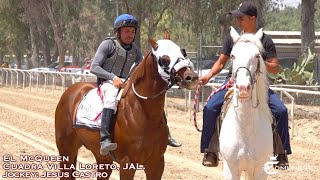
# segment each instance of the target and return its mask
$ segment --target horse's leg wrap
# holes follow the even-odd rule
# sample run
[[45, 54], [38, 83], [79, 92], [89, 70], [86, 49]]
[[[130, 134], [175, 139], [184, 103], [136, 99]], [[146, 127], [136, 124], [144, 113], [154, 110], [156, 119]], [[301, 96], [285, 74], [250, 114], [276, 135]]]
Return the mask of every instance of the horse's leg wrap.
[[164, 121], [165, 120], [168, 131], [168, 144], [167, 145], [174, 147], [178, 147], [183, 146], [179, 143], [174, 139], [172, 137], [170, 133], [170, 130], [167, 124], [167, 120], [165, 112], [163, 114]]
[[111, 121], [115, 120], [112, 118], [114, 111], [113, 109], [104, 108], [102, 114], [101, 122], [100, 135], [100, 146], [101, 144], [100, 153], [102, 155], [107, 155], [109, 151], [115, 150], [117, 148], [117, 144], [116, 143], [112, 143], [111, 138], [111, 133], [110, 135], [111, 129], [111, 125], [115, 123]]

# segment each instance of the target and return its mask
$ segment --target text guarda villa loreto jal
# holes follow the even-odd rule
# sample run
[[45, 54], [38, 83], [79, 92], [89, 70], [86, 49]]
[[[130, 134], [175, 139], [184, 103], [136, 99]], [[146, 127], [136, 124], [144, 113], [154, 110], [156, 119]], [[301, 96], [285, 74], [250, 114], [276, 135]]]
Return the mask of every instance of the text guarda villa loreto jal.
[[[60, 164], [62, 162], [69, 162], [69, 156], [62, 156], [48, 155], [50, 156], [42, 155], [19, 155], [17, 159], [11, 154], [6, 154], [2, 156], [2, 169], [4, 170], [1, 175], [2, 178], [59, 178], [63, 177], [68, 178], [68, 177], [83, 178], [97, 178], [102, 177], [106, 178], [109, 174], [106, 172], [102, 172], [102, 171], [115, 170], [119, 171], [120, 167], [116, 164], [107, 164], [85, 163], [77, 163], [77, 166], [73, 165], [67, 166], [65, 163], [62, 167]], [[144, 170], [143, 166], [136, 163], [127, 163], [121, 168], [125, 170]], [[100, 170], [101, 172], [97, 172]]]

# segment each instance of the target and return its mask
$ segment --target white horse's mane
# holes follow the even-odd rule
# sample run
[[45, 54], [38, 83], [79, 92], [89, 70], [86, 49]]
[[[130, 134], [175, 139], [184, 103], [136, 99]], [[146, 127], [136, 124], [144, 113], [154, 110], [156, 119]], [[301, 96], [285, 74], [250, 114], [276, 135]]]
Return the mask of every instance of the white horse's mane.
[[243, 34], [242, 34], [238, 40], [235, 42], [250, 42], [254, 43], [259, 50], [260, 53], [264, 53], [265, 51], [260, 39], [259, 39], [253, 34], [245, 33]]

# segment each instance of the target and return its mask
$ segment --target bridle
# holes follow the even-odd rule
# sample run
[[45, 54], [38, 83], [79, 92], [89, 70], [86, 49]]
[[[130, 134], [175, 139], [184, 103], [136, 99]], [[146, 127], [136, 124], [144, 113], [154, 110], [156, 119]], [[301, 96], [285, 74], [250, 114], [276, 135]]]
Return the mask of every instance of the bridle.
[[[252, 74], [250, 70], [246, 67], [242, 66], [238, 67], [236, 71], [232, 73], [233, 78], [235, 86], [236, 84], [236, 79], [238, 71], [243, 68], [244, 69], [248, 71], [250, 78], [250, 84], [252, 87], [253, 88], [255, 83], [256, 83], [257, 78], [256, 76], [261, 73], [263, 73], [260, 70], [260, 58], [262, 58], [261, 54], [259, 53], [258, 57], [256, 58], [259, 58], [257, 62], [257, 66], [256, 71]], [[234, 42], [233, 47], [239, 42], [248, 42], [252, 43], [251, 41], [247, 41], [246, 39], [243, 40], [239, 38], [239, 39]], [[235, 60], [233, 56], [232, 58], [231, 56], [232, 64], [234, 60]]]
[[[165, 88], [156, 94], [152, 96], [146, 97], [148, 96], [143, 96], [141, 95], [136, 91], [134, 83], [132, 83], [132, 89], [133, 91], [139, 98], [147, 100], [148, 99], [153, 99], [158, 97], [164, 93], [173, 86], [173, 85], [178, 84], [178, 85], [184, 81], [176, 72], [175, 68], [174, 67], [180, 62], [184, 60], [182, 58], [178, 58], [178, 59], [175, 63], [171, 69], [171, 71], [169, 67], [162, 64], [162, 57], [157, 58], [152, 52], [149, 52], [146, 58], [151, 55], [154, 61], [156, 59], [159, 65], [169, 77], [168, 81], [165, 83], [167, 83]], [[154, 63], [152, 63], [152, 70], [153, 74], [155, 73], [154, 70]], [[182, 81], [177, 81], [177, 79], [179, 79]]]
[[[246, 69], [244, 70], [248, 71], [250, 79], [250, 84], [253, 90], [257, 80], [257, 76], [263, 73], [260, 70], [260, 60], [262, 57], [260, 53], [259, 53], [256, 58], [258, 58], [257, 63], [257, 67], [255, 72], [253, 73], [251, 73], [251, 72], [247, 67], [243, 66], [238, 67], [235, 72], [232, 72], [232, 76], [234, 83], [235, 87], [237, 84], [237, 75], [240, 69]], [[257, 99], [257, 104], [252, 107], [256, 108], [258, 106], [259, 102]], [[242, 42], [238, 40], [234, 43], [233, 47], [238, 42]], [[232, 64], [234, 60], [235, 60], [233, 56], [232, 58], [231, 56]], [[235, 103], [234, 101], [234, 106], [237, 106], [238, 103]], [[248, 42], [250, 42], [249, 40]]]
[[[252, 74], [250, 70], [247, 67], [241, 66], [238, 68], [237, 69], [235, 72], [236, 73], [232, 73], [233, 75], [234, 84], [236, 85], [237, 84], [236, 80], [238, 71], [241, 69], [244, 69], [248, 71], [250, 78], [250, 84], [252, 87], [253, 88], [256, 83], [257, 79], [257, 75], [263, 72], [260, 71], [260, 60], [258, 60], [257, 64], [257, 68], [255, 72]], [[259, 54], [259, 58], [261, 57]]]

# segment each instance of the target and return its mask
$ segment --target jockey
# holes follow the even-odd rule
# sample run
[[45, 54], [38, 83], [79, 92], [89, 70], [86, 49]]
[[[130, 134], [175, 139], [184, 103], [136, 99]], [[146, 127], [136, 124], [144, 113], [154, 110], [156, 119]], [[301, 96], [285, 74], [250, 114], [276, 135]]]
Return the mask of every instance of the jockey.
[[[91, 65], [90, 72], [97, 76], [97, 83], [100, 88], [103, 95], [103, 107], [100, 132], [100, 143], [101, 145], [100, 154], [105, 155], [110, 151], [117, 149], [117, 144], [112, 142], [110, 133], [112, 124], [114, 124], [114, 118], [111, 117], [116, 113], [118, 102], [117, 98], [118, 90], [124, 86], [123, 80], [128, 76], [133, 66], [138, 64], [142, 59], [142, 53], [133, 42], [138, 28], [138, 22], [135, 17], [129, 14], [123, 14], [116, 18], [114, 25], [114, 32], [117, 38], [106, 38], [99, 46]], [[169, 139], [173, 139], [169, 135]], [[170, 142], [176, 143], [174, 140]]]
[[[217, 118], [220, 114], [227, 88], [218, 92], [211, 97], [204, 108], [203, 113], [203, 127], [201, 139], [201, 153], [204, 153], [203, 165], [208, 166], [218, 166], [218, 147], [215, 147], [215, 150], [208, 150], [209, 144], [214, 133]], [[269, 100], [269, 106], [276, 121], [276, 127], [281, 138], [283, 149], [285, 150], [283, 154], [278, 154], [277, 160], [279, 166], [288, 166], [287, 154], [291, 154], [290, 139], [288, 129], [288, 115], [287, 108], [275, 93], [270, 89], [268, 90]], [[255, 5], [251, 2], [246, 1], [242, 3], [238, 9], [230, 12], [236, 19], [237, 26], [243, 31], [240, 33], [256, 33], [257, 31], [256, 25], [257, 9]], [[265, 50], [262, 56], [265, 62], [268, 73], [278, 74], [279, 70], [279, 63], [277, 57], [275, 46], [271, 38], [264, 33], [261, 41]], [[212, 77], [217, 74], [222, 70], [229, 58], [233, 45], [233, 41], [230, 35], [226, 37], [226, 38], [219, 58], [213, 66], [208, 74], [200, 78], [200, 84], [205, 85], [210, 79]], [[226, 79], [225, 84], [228, 82], [231, 76], [231, 71]], [[215, 138], [214, 142], [218, 142], [218, 138]]]

